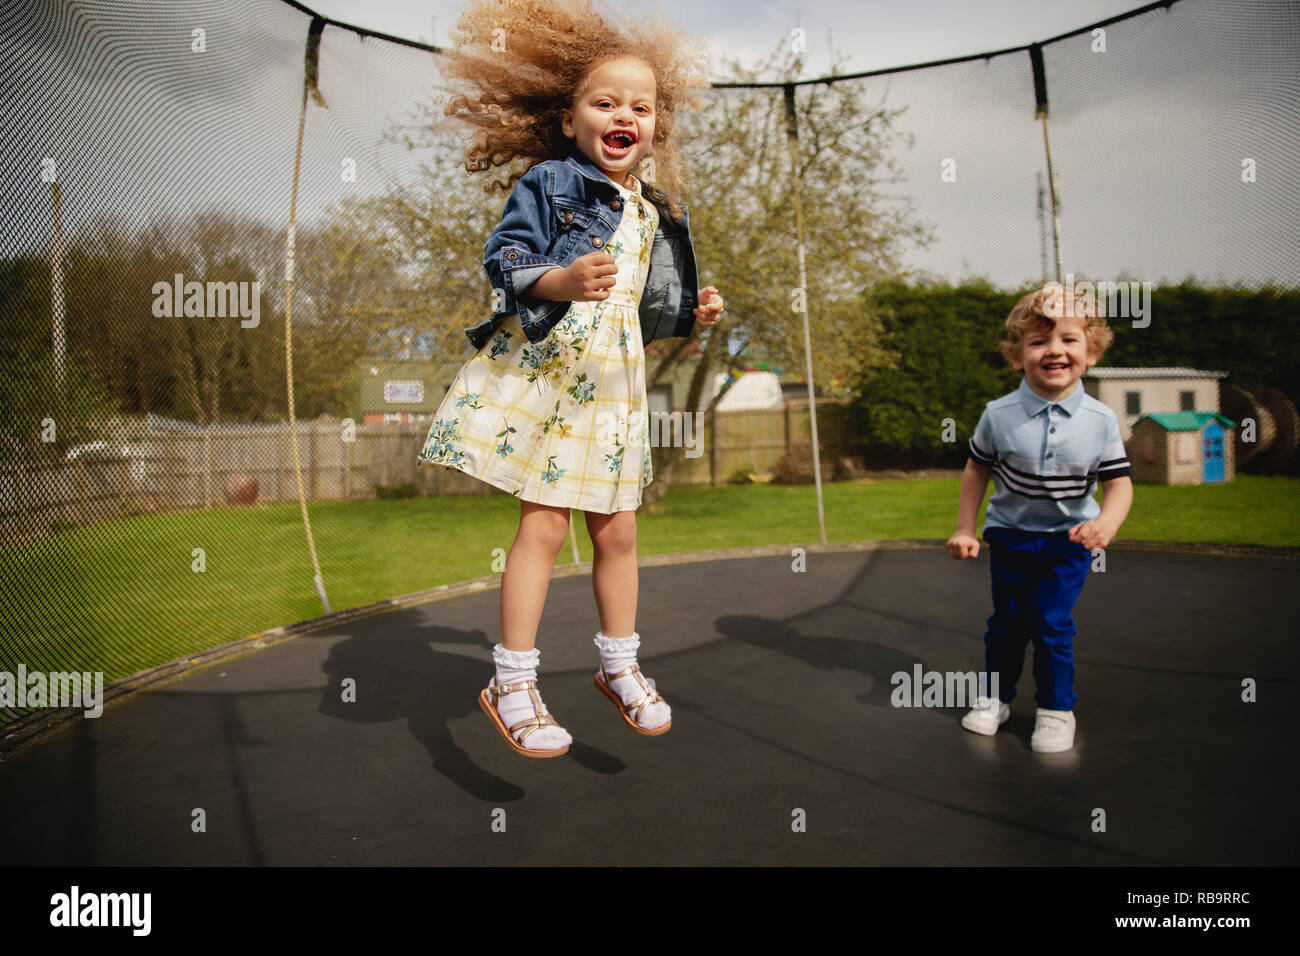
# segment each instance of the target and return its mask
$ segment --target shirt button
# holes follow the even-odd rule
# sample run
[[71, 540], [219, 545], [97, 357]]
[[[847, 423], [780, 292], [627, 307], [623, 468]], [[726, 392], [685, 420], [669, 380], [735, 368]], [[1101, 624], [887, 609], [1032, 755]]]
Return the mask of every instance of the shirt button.
[[566, 223], [571, 223], [574, 217], [572, 212], [566, 212], [564, 216]]
[[1053, 457], [1053, 453], [1049, 451], [1046, 455], [1046, 459], [1047, 457], [1049, 459]]
[[616, 211], [620, 210], [622, 206], [620, 199], [615, 199], [610, 202], [610, 208]]
[[598, 248], [603, 244], [603, 239], [599, 236], [592, 236], [592, 245]]
[[507, 259], [514, 260], [518, 257], [516, 252], [511, 251], [507, 253]]
[[1049, 429], [1050, 434], [1051, 433], [1055, 433], [1057, 427], [1053, 426], [1052, 425]]

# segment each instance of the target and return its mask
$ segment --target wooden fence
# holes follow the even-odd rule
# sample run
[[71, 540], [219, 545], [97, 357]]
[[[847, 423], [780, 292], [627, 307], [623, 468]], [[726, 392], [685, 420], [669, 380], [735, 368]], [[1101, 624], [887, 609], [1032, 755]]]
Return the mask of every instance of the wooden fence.
[[[153, 434], [100, 452], [86, 451], [74, 459], [39, 463], [19, 460], [0, 461], [0, 540], [10, 541], [46, 534], [63, 526], [81, 525], [133, 514], [203, 509], [227, 503], [227, 481], [242, 475], [257, 479], [257, 503], [296, 501], [297, 493], [288, 423], [264, 426], [214, 426], [202, 432]], [[449, 468], [418, 466], [416, 458], [427, 434], [428, 422], [357, 427], [348, 435], [339, 421], [297, 423], [304, 493], [310, 502], [375, 497], [377, 487], [412, 485], [419, 495], [478, 495], [500, 493], [494, 488]], [[674, 480], [679, 484], [721, 484], [739, 470], [769, 473], [792, 448], [810, 441], [807, 402], [790, 402], [783, 408], [718, 413], [713, 427], [704, 429], [702, 415], [688, 427], [680, 415], [652, 420], [652, 443], [673, 446], [682, 457]], [[818, 402], [819, 435], [826, 457], [842, 455], [845, 446], [844, 405], [827, 400]]]

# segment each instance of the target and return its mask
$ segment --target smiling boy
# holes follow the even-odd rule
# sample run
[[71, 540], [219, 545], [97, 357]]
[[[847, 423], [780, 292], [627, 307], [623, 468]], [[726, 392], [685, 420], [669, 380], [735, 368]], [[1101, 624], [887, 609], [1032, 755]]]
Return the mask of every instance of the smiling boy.
[[[1002, 352], [1024, 377], [1018, 390], [987, 404], [969, 444], [969, 459], [963, 472], [957, 529], [946, 545], [953, 559], [975, 558], [980, 551], [975, 519], [991, 476], [996, 488], [986, 513], [983, 537], [989, 544], [994, 609], [985, 637], [985, 671], [998, 676], [999, 698], [981, 697], [961, 721], [968, 731], [992, 736], [1007, 719], [1023, 668], [1026, 644], [1033, 642], [1037, 712], [1031, 746], [1036, 753], [1071, 750], [1076, 729], [1072, 610], [1089, 572], [1091, 551], [1108, 546], [1127, 516], [1132, 500], [1130, 468], [1113, 411], [1084, 392], [1080, 378], [1106, 351], [1114, 335], [1089, 296], [1067, 296], [1060, 285], [1051, 285], [1023, 297], [1007, 317]], [[1101, 506], [1092, 498], [1099, 481], [1104, 498]]]

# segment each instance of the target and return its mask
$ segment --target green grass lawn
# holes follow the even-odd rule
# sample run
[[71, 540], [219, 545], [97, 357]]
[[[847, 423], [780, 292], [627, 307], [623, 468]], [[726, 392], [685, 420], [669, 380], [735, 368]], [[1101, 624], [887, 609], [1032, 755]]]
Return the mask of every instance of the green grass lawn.
[[[40, 541], [0, 550], [0, 608], [3, 612], [0, 670], [14, 671], [19, 661], [34, 670], [102, 670], [110, 680], [259, 631], [321, 615], [298, 505], [287, 504], [144, 516], [70, 530]], [[439, 585], [492, 574], [513, 541], [520, 506], [514, 497], [500, 496], [316, 503], [310, 507], [314, 536], [332, 606], [336, 611]], [[659, 512], [638, 517], [639, 552], [643, 555], [760, 545], [813, 543], [819, 539], [812, 486], [680, 487], [668, 493]], [[1241, 476], [1229, 485], [1178, 487], [1137, 485], [1133, 510], [1121, 533], [1123, 538], [1265, 545], [1300, 545], [1300, 480]], [[957, 478], [841, 482], [825, 487], [826, 529], [830, 541], [946, 538], [954, 530], [959, 484]], [[578, 514], [580, 558], [590, 560], [591, 546]], [[205, 571], [193, 570], [195, 549], [202, 549]], [[567, 544], [557, 563], [572, 561]]]

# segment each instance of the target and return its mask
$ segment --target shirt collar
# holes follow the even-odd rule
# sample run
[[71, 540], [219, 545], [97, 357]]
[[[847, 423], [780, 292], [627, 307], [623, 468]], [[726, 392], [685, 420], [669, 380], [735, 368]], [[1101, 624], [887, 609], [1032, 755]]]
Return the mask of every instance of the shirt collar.
[[1078, 410], [1085, 395], [1085, 391], [1081, 381], [1077, 382], [1074, 391], [1068, 396], [1058, 402], [1053, 403], [1037, 393], [1028, 383], [1027, 378], [1023, 378], [1017, 392], [1023, 408], [1028, 416], [1032, 417], [1038, 414], [1050, 405], [1055, 404], [1072, 417]]
[[618, 188], [617, 184], [595, 165], [580, 149], [570, 148], [565, 158], [565, 162], [582, 173], [585, 177], [610, 188]]
[[[620, 187], [601, 170], [587, 156], [574, 146], [570, 145], [564, 159], [565, 163], [578, 171], [587, 178], [601, 185], [602, 188], [619, 189]], [[663, 199], [655, 188], [633, 177], [636, 181], [639, 187], [630, 190], [634, 195], [638, 194], [644, 198], [652, 202], [658, 199]]]

